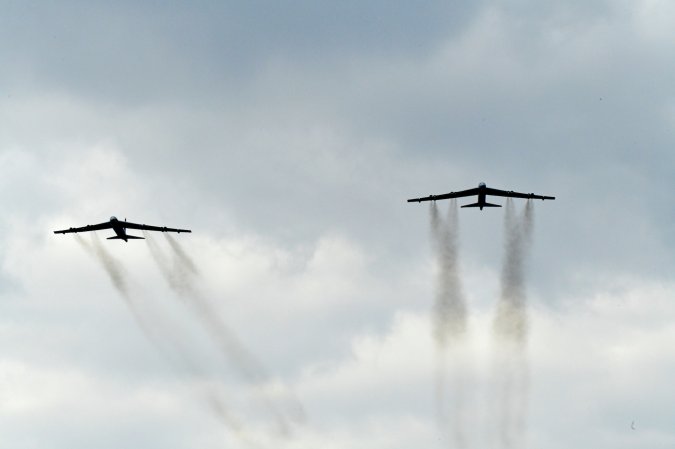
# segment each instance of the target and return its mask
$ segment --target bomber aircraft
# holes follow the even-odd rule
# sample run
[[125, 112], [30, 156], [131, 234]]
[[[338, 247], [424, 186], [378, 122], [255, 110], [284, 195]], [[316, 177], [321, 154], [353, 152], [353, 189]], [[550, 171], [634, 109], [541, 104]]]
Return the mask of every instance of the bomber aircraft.
[[153, 226], [142, 224], [138, 224], [130, 222], [118, 220], [115, 216], [112, 216], [109, 221], [93, 225], [88, 225], [83, 227], [54, 231], [55, 234], [61, 234], [85, 232], [109, 229], [113, 229], [116, 235], [116, 236], [106, 238], [109, 239], [120, 239], [126, 242], [130, 239], [143, 239], [145, 237], [133, 236], [126, 233], [126, 229], [132, 229], [163, 232], [191, 233], [191, 230], [185, 229], [179, 229], [157, 226]]
[[499, 205], [486, 202], [486, 196], [490, 195], [495, 196], [521, 198], [530, 199], [555, 200], [556, 197], [536, 195], [532, 193], [527, 194], [511, 191], [506, 191], [487, 187], [485, 183], [481, 182], [477, 188], [437, 195], [430, 195], [427, 197], [408, 199], [407, 202], [413, 202], [432, 201], [455, 198], [471, 196], [477, 195], [478, 199], [477, 203], [467, 204], [460, 207], [479, 207], [481, 211], [485, 207], [503, 207]]

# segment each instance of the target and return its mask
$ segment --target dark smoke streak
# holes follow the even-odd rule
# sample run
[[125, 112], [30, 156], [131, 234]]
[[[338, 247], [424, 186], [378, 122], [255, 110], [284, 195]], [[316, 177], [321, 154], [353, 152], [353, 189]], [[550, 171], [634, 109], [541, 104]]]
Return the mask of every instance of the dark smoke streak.
[[[186, 370], [192, 375], [202, 378], [206, 377], [204, 369], [194, 360], [189, 349], [177, 338], [173, 329], [170, 332], [168, 324], [162, 321], [160, 312], [156, 310], [152, 311], [142, 305], [142, 301], [133, 295], [129, 286], [128, 277], [122, 265], [103, 245], [97, 234], [93, 232], [90, 244], [79, 235], [75, 235], [76, 240], [86, 252], [95, 257], [107, 274], [116, 290], [122, 297], [137, 323], [146, 337], [166, 359]], [[221, 391], [213, 386], [208, 386], [204, 391], [209, 407], [216, 417], [236, 436], [249, 447], [257, 447], [245, 435], [243, 425], [228, 411], [228, 407]]]
[[150, 233], [144, 233], [148, 247], [153, 258], [170, 288], [191, 307], [224, 356], [245, 380], [256, 386], [261, 395], [261, 399], [268, 411], [274, 416], [282, 435], [290, 435], [290, 421], [298, 422], [304, 420], [304, 412], [298, 401], [287, 391], [287, 396], [291, 398], [291, 403], [288, 407], [289, 413], [283, 413], [272, 398], [264, 390], [264, 384], [272, 380], [264, 368], [250, 353], [222, 320], [216, 307], [202, 295], [197, 287], [199, 272], [196, 265], [176, 240], [171, 237], [167, 236], [173, 255], [170, 261], [161, 249]]
[[246, 380], [256, 383], [267, 381], [269, 377], [259, 363], [253, 358], [219, 317], [218, 312], [196, 289], [194, 277], [196, 273], [190, 270], [181, 257], [175, 257], [172, 265], [151, 235], [146, 232], [146, 240], [152, 256], [171, 289], [181, 297], [186, 299], [213, 338]]
[[130, 296], [125, 272], [121, 265], [103, 246], [97, 234], [92, 232], [92, 241], [91, 245], [87, 244], [81, 236], [77, 235], [75, 236], [77, 241], [89, 252], [95, 256], [108, 275], [115, 288], [124, 298], [129, 299]]
[[91, 238], [91, 243], [87, 243], [84, 238], [76, 234], [75, 239], [88, 253], [94, 256], [97, 261], [104, 269], [114, 287], [122, 297], [137, 323], [148, 339], [162, 351], [156, 331], [145, 317], [141, 310], [140, 304], [131, 295], [127, 279], [127, 275], [121, 263], [110, 254], [103, 245], [96, 233], [92, 233]]
[[444, 222], [439, 215], [437, 207], [434, 202], [431, 207], [431, 222], [433, 242], [439, 268], [436, 287], [436, 299], [434, 307], [434, 336], [439, 345], [444, 348], [454, 341], [463, 338], [466, 332], [467, 310], [459, 273], [458, 250], [458, 217], [456, 201], [451, 200], [447, 220]]
[[[430, 223], [433, 249], [437, 259], [438, 268], [433, 315], [433, 333], [436, 343], [437, 360], [436, 379], [436, 398], [437, 418], [440, 428], [445, 430], [449, 419], [451, 434], [449, 438], [458, 449], [467, 447], [463, 415], [465, 407], [465, 385], [457, 363], [453, 365], [452, 379], [448, 379], [447, 366], [450, 358], [457, 362], [459, 346], [465, 339], [467, 323], [467, 309], [459, 274], [458, 251], [458, 212], [456, 200], [451, 200], [446, 221], [441, 218], [436, 203], [432, 202], [430, 206]], [[446, 386], [450, 380], [451, 394], [455, 404], [448, 403]], [[452, 405], [452, 412], [448, 412]]]
[[191, 274], [197, 275], [198, 271], [196, 265], [192, 259], [182, 247], [178, 241], [169, 233], [163, 233], [166, 239], [170, 245], [175, 255], [180, 261], [182, 266], [186, 268]]
[[497, 387], [496, 397], [497, 401], [497, 425], [501, 447], [508, 449], [516, 448], [523, 449], [525, 442], [528, 380], [528, 364], [526, 350], [528, 334], [528, 322], [526, 288], [526, 263], [532, 241], [533, 223], [533, 205], [531, 200], [527, 201], [522, 217], [517, 217], [512, 199], [507, 199], [504, 224], [505, 234], [505, 251], [501, 277], [501, 294], [497, 307], [493, 330], [496, 346], [494, 379]]

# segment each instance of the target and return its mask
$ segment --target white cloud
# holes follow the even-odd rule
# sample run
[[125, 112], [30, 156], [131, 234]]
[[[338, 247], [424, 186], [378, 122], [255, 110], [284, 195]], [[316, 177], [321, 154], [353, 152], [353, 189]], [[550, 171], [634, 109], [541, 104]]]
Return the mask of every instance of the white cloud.
[[[279, 442], [257, 396], [227, 368], [209, 359], [214, 350], [199, 322], [168, 288], [143, 243], [103, 242], [126, 269], [133, 293], [174, 335], [184, 335], [190, 355], [222, 377], [221, 387], [251, 434], [270, 447], [442, 447], [432, 411], [433, 354], [428, 317], [434, 268], [428, 251], [427, 208], [404, 204], [407, 197], [471, 187], [479, 182], [558, 196], [555, 202], [536, 205], [536, 236], [529, 281], [532, 298], [530, 442], [534, 448], [673, 446], [670, 374], [673, 370], [672, 287], [673, 232], [672, 193], [672, 67], [667, 54], [672, 9], [667, 2], [520, 2], [417, 6], [289, 5], [166, 6], [158, 10], [148, 5], [30, 7], [10, 4], [0, 20], [0, 39], [10, 55], [2, 73], [0, 164], [2, 283], [0, 427], [11, 428], [12, 447], [91, 447], [97, 436], [111, 447], [214, 447], [246, 445], [209, 413], [201, 398], [210, 379], [173, 366], [148, 342], [101, 268], [70, 236], [53, 236], [52, 230], [117, 217], [194, 229], [180, 240], [202, 271], [199, 287], [218, 313], [277, 380], [275, 395], [286, 381], [303, 401], [311, 418], [292, 440]], [[461, 273], [471, 310], [471, 337], [465, 370], [474, 377], [472, 413], [476, 431], [493, 432], [484, 410], [490, 409], [491, 309], [499, 288], [503, 211], [461, 211]]]
[[[428, 311], [432, 273], [430, 265], [395, 280], [378, 269], [379, 259], [367, 253], [365, 247], [343, 236], [328, 234], [304, 249], [290, 248], [251, 233], [221, 237], [197, 232], [180, 240], [199, 263], [206, 295], [219, 299], [218, 309], [274, 374], [290, 383], [305, 406], [310, 419], [289, 441], [274, 443], [294, 448], [311, 447], [319, 442], [339, 447], [366, 442], [371, 447], [406, 447], [422, 440], [432, 448], [439, 438], [433, 417], [433, 352]], [[201, 415], [199, 398], [186, 392], [193, 381], [180, 372], [167, 376], [168, 367], [143, 337], [100, 269], [70, 238], [36, 238], [44, 229], [10, 225], [4, 270], [23, 288], [4, 324], [4, 413], [8, 420], [20, 422], [27, 416], [48, 420], [58, 410], [69, 409], [92, 429], [115, 421], [112, 441], [123, 441], [128, 428], [127, 411], [133, 409], [134, 426], [151, 429], [170, 422], [177, 435], [187, 433], [218, 448], [218, 435], [227, 434], [212, 417], [197, 425]], [[603, 277], [582, 297], [568, 298], [559, 309], [544, 308], [539, 297], [533, 298], [530, 364], [532, 376], [530, 429], [532, 442], [542, 447], [564, 447], [581, 442], [567, 429], [578, 428], [600, 448], [616, 447], [626, 420], [639, 422], [639, 432], [624, 441], [648, 441], [655, 447], [666, 447], [673, 438], [665, 419], [671, 399], [667, 381], [675, 359], [672, 297], [675, 287], [665, 282]], [[469, 263], [463, 270], [472, 316], [467, 366], [475, 401], [472, 406], [475, 444], [481, 444], [480, 428], [489, 433], [489, 422], [480, 413], [490, 407], [491, 299], [496, 294], [495, 271]], [[85, 204], [88, 193], [97, 188], [108, 204], [138, 188], [135, 207], [142, 210], [151, 199], [138, 177], [119, 156], [106, 150], [93, 152], [82, 160], [93, 170], [80, 169], [67, 159], [49, 175], [55, 189], [68, 192], [74, 204]], [[109, 250], [125, 262], [138, 294], [155, 296], [168, 308], [171, 299], [143, 245], [109, 245]], [[266, 429], [270, 425], [241, 398], [235, 399], [255, 436], [262, 442], [275, 438]], [[56, 220], [51, 212], [37, 214], [38, 223], [51, 224], [75, 215], [76, 208]], [[44, 435], [58, 442], [74, 441], [47, 426]], [[126, 187], [108, 194], [102, 186], [122, 181]], [[196, 416], [183, 417], [182, 408], [195, 409]], [[93, 187], [80, 190], [71, 186], [91, 183]], [[101, 410], [103, 402], [116, 405]], [[18, 426], [16, 439], [24, 428]]]
[[670, 2], [666, 0], [643, 0], [639, 2], [628, 2], [627, 4], [634, 13], [635, 21], [639, 31], [652, 45], [656, 44], [662, 51], [672, 47], [671, 31], [675, 25], [675, 6]]

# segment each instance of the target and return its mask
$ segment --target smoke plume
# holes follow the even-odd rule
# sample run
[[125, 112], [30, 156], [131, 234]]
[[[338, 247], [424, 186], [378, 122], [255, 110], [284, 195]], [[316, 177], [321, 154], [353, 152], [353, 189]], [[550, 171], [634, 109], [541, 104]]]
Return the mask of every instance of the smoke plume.
[[[123, 266], [105, 247], [96, 233], [91, 234], [91, 244], [81, 236], [76, 234], [75, 238], [85, 251], [94, 257], [104, 269], [115, 289], [124, 300], [134, 318], [146, 337], [166, 359], [189, 373], [193, 376], [202, 379], [208, 377], [208, 373], [192, 355], [192, 351], [185, 345], [185, 341], [178, 336], [176, 326], [171, 326], [166, 317], [160, 310], [151, 307], [150, 303], [133, 294], [128, 281], [128, 276]], [[244, 426], [233, 416], [228, 407], [222, 391], [214, 385], [208, 385], [201, 388], [209, 408], [219, 421], [223, 423], [237, 438], [249, 447], [257, 447], [245, 434]]]
[[195, 275], [199, 274], [198, 273], [196, 265], [190, 256], [186, 252], [179, 243], [172, 235], [168, 233], [163, 233], [166, 239], [170, 245], [175, 255], [180, 261], [180, 265], [186, 269], [189, 272]]
[[[430, 223], [433, 249], [437, 260], [438, 271], [435, 286], [435, 301], [433, 311], [433, 333], [436, 344], [437, 361], [436, 374], [436, 410], [439, 426], [445, 432], [449, 425], [450, 432], [446, 437], [456, 448], [466, 448], [465, 424], [463, 415], [465, 408], [465, 385], [460, 364], [460, 345], [465, 338], [467, 323], [467, 309], [459, 274], [458, 253], [458, 210], [456, 200], [452, 199], [450, 203], [448, 214], [445, 220], [440, 216], [436, 202], [430, 204]], [[450, 380], [447, 373], [449, 362], [453, 362], [450, 367]], [[450, 384], [450, 392], [446, 391], [446, 384]], [[454, 402], [450, 403], [448, 395]]]
[[162, 352], [166, 352], [160, 343], [156, 326], [151, 325], [151, 321], [143, 311], [142, 305], [131, 294], [128, 281], [128, 276], [121, 263], [116, 259], [108, 251], [103, 245], [98, 235], [95, 232], [91, 234], [91, 243], [89, 243], [81, 236], [76, 234], [75, 239], [90, 255], [94, 256], [97, 261], [104, 269], [115, 289], [122, 297], [137, 323], [148, 339]]
[[291, 422], [303, 421], [304, 413], [298, 401], [294, 399], [289, 390], [284, 391], [288, 399], [283, 410], [269, 395], [265, 390], [265, 386], [271, 382], [271, 378], [262, 365], [256, 360], [224, 322], [220, 317], [219, 311], [201, 292], [198, 287], [199, 277], [199, 272], [196, 265], [187, 253], [175, 239], [170, 236], [166, 236], [172, 252], [172, 258], [167, 256], [150, 233], [144, 233], [148, 247], [153, 258], [170, 288], [191, 308], [226, 360], [241, 376], [245, 380], [251, 383], [258, 391], [265, 408], [275, 419], [279, 429], [283, 435], [290, 435]]
[[527, 201], [522, 217], [515, 214], [513, 200], [507, 199], [504, 221], [505, 241], [505, 250], [501, 276], [501, 292], [494, 321], [493, 334], [495, 342], [495, 351], [494, 380], [496, 384], [496, 421], [500, 446], [506, 449], [523, 448], [525, 443], [526, 420], [528, 385], [528, 364], [526, 350], [528, 334], [526, 284], [526, 263], [532, 241], [533, 223], [533, 205], [531, 200]]
[[128, 300], [130, 296], [126, 274], [122, 266], [103, 246], [97, 234], [92, 232], [92, 240], [91, 244], [87, 243], [84, 238], [77, 234], [75, 236], [76, 240], [86, 251], [95, 256], [97, 260], [105, 270], [115, 288], [124, 298]]
[[179, 296], [184, 299], [193, 310], [206, 329], [229, 360], [245, 379], [254, 383], [266, 381], [268, 376], [262, 367], [249, 353], [219, 317], [219, 313], [216, 309], [199, 291], [196, 287], [198, 273], [195, 266], [182, 249], [177, 251], [173, 248], [180, 247], [172, 245], [175, 257], [170, 260], [161, 249], [151, 234], [145, 233], [147, 245], [153, 258], [171, 289]]

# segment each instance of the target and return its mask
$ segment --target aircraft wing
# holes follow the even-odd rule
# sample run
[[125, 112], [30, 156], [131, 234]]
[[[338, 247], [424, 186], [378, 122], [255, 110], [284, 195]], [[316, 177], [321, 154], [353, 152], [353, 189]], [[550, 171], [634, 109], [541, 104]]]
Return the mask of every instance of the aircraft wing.
[[76, 228], [71, 228], [64, 230], [53, 231], [56, 234], [61, 234], [74, 233], [94, 231], [108, 229], [112, 228], [112, 224], [108, 221], [103, 223]]
[[467, 190], [438, 195], [431, 195], [427, 197], [416, 198], [412, 199], [408, 199], [407, 202], [412, 202], [433, 201], [447, 199], [457, 198], [476, 195], [480, 192], [478, 188], [473, 188]]
[[546, 196], [536, 195], [532, 193], [527, 194], [511, 191], [505, 191], [497, 189], [487, 187], [484, 192], [488, 195], [495, 196], [509, 197], [530, 199], [555, 200], [555, 197], [550, 196]]
[[138, 224], [130, 222], [119, 222], [122, 226], [128, 229], [133, 229], [150, 231], [165, 232], [174, 232], [179, 233], [183, 232], [187, 233], [191, 233], [191, 230], [185, 229], [167, 228], [169, 227], [154, 226], [142, 224]]

